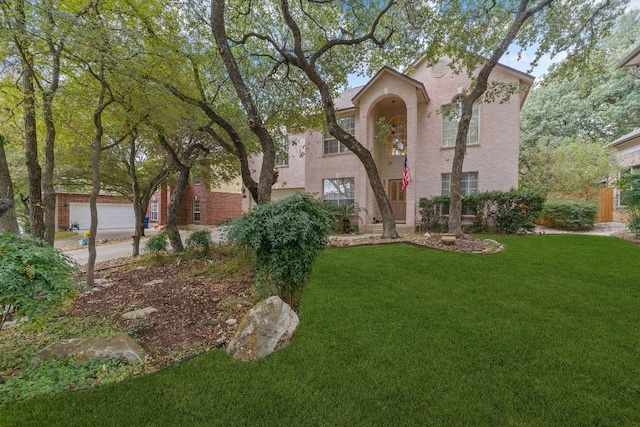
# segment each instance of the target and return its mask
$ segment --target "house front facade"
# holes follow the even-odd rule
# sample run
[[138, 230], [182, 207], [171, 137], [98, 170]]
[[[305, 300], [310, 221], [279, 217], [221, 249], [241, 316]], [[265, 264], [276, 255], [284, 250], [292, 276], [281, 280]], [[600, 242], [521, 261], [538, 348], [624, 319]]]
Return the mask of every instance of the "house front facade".
[[[619, 164], [623, 169], [623, 174], [635, 172], [640, 170], [640, 127], [614, 140], [610, 145], [618, 151], [619, 155]], [[618, 63], [615, 65], [615, 69], [628, 68], [640, 68], [640, 44], [637, 47]], [[613, 206], [613, 221], [627, 221], [624, 202], [620, 196], [620, 191], [616, 189]]]
[[[619, 164], [623, 169], [622, 174], [630, 173], [640, 171], [640, 128], [636, 128], [635, 130], [613, 141], [610, 145], [618, 151], [619, 155]], [[620, 190], [615, 189], [615, 193], [613, 207], [613, 221], [626, 221], [627, 219], [624, 202], [620, 196]]]
[[[454, 73], [444, 60], [430, 66], [424, 58], [413, 65], [411, 73], [404, 73], [385, 67], [364, 86], [345, 91], [335, 102], [342, 127], [351, 133], [372, 153], [397, 222], [412, 230], [420, 219], [419, 198], [449, 194], [458, 119], [458, 103], [471, 83], [466, 75]], [[330, 203], [353, 204], [366, 210], [359, 213], [361, 220], [360, 226], [375, 223], [381, 216], [364, 168], [356, 156], [326, 132], [308, 132], [289, 135], [288, 140], [281, 143], [281, 153], [288, 152], [288, 163], [278, 166], [278, 180], [273, 189], [272, 198], [277, 199], [297, 190], [303, 190]], [[518, 173], [520, 109], [533, 82], [532, 76], [498, 64], [489, 80], [509, 84], [516, 92], [508, 98], [475, 105], [469, 133], [463, 171], [463, 190], [465, 194], [493, 190], [507, 190], [518, 186]], [[409, 185], [402, 189], [405, 158], [409, 171]], [[250, 209], [250, 201], [244, 198], [243, 209]], [[261, 160], [258, 156], [253, 161], [257, 170]]]

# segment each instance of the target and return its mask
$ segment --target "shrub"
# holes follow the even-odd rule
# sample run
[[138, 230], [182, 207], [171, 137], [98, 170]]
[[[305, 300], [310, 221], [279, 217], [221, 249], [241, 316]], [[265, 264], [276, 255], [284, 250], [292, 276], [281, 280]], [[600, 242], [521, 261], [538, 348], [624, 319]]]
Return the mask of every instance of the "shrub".
[[25, 316], [30, 319], [64, 302], [65, 298], [71, 296], [75, 288], [70, 276], [77, 268], [75, 261], [69, 256], [52, 247], [48, 243], [30, 236], [20, 236], [5, 232], [0, 234], [0, 301], [0, 327], [9, 317], [11, 309], [18, 315]]
[[[487, 231], [490, 222], [494, 224], [500, 232], [508, 234], [530, 231], [534, 228], [533, 221], [538, 219], [544, 203], [544, 197], [535, 191], [527, 190], [511, 190], [506, 192], [498, 191], [480, 193], [464, 197], [463, 202], [463, 213], [475, 216], [471, 227], [474, 232]], [[449, 197], [438, 196], [430, 199], [422, 198], [420, 202], [423, 229], [438, 232], [446, 232], [448, 227], [448, 219]]]
[[166, 231], [162, 231], [157, 234], [146, 241], [144, 247], [146, 252], [156, 254], [156, 257], [159, 258], [162, 252], [166, 252], [168, 248], [168, 243]]
[[447, 217], [450, 198], [443, 196], [437, 196], [429, 199], [425, 198], [421, 198], [419, 203], [421, 218], [421, 227], [422, 231], [446, 232], [448, 228]]
[[204, 252], [208, 252], [213, 243], [211, 235], [211, 231], [207, 228], [193, 232], [185, 240], [187, 250], [201, 250]]
[[227, 239], [235, 242], [237, 246], [251, 247], [255, 251], [257, 268], [256, 284], [265, 296], [276, 292], [291, 304], [294, 296], [301, 290], [307, 277], [311, 273], [312, 264], [320, 250], [326, 246], [333, 225], [332, 212], [326, 204], [313, 198], [305, 193], [296, 193], [292, 196], [255, 207], [252, 211], [233, 221], [224, 229]]
[[593, 228], [595, 221], [598, 208], [596, 203], [577, 200], [564, 200], [560, 199], [546, 202], [542, 213], [542, 217], [549, 226], [569, 230], [585, 230]]
[[346, 205], [340, 204], [335, 205], [329, 205], [330, 209], [332, 209], [335, 220], [334, 228], [336, 232], [347, 234], [352, 231], [351, 218], [353, 216], [360, 212], [366, 212], [365, 208], [355, 206], [355, 204], [350, 204]]
[[617, 183], [617, 187], [621, 190], [621, 201], [624, 205], [624, 208], [629, 216], [629, 229], [640, 237], [640, 171], [635, 171], [637, 172], [623, 174]]
[[486, 194], [488, 214], [494, 224], [501, 233], [510, 234], [525, 232], [531, 232], [535, 227], [534, 221], [538, 219], [543, 209], [545, 198], [542, 194], [532, 190], [519, 190], [513, 189], [506, 192], [497, 191]]

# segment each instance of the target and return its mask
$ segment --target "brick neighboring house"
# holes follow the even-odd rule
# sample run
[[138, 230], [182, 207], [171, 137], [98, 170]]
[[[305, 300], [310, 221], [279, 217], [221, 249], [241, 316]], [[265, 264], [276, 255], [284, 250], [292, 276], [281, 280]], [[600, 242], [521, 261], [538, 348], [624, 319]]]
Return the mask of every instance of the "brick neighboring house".
[[[56, 230], [67, 230], [71, 228], [72, 223], [76, 223], [80, 229], [86, 230], [90, 228], [89, 194], [79, 193], [69, 193], [59, 190], [56, 194], [55, 223]], [[109, 228], [134, 228], [134, 222], [133, 203], [129, 200], [120, 196], [101, 194], [97, 198], [98, 220], [98, 227], [102, 229]]]
[[[241, 187], [239, 183], [225, 185], [209, 190], [196, 178], [193, 184], [189, 185], [185, 192], [178, 214], [178, 225], [193, 225], [212, 226], [239, 217], [242, 213], [242, 200]], [[165, 224], [168, 212], [168, 207], [171, 196], [171, 190], [165, 185], [153, 194], [147, 210], [150, 226]]]
[[[239, 217], [242, 213], [242, 200], [241, 187], [239, 183], [225, 185], [209, 190], [197, 181], [188, 187], [179, 210], [178, 225], [197, 225], [210, 226]], [[55, 222], [57, 230], [69, 230], [74, 223], [78, 225], [79, 229], [86, 230], [90, 227], [89, 195], [80, 193], [69, 193], [62, 191], [58, 191], [56, 197], [56, 217]], [[134, 228], [135, 223], [135, 215], [132, 201], [124, 197], [104, 194], [100, 194], [97, 201], [98, 219], [98, 229]], [[168, 205], [171, 195], [170, 189], [166, 185], [154, 193], [147, 209], [150, 225], [162, 225], [166, 222]]]
[[[406, 228], [413, 229], [419, 219], [419, 198], [448, 195], [458, 119], [441, 113], [443, 107], [456, 104], [471, 82], [465, 75], [455, 75], [445, 60], [428, 67], [425, 57], [411, 66], [412, 73], [404, 74], [385, 66], [364, 86], [347, 90], [335, 101], [342, 126], [372, 152], [398, 224], [406, 224]], [[357, 157], [327, 133], [311, 131], [303, 133], [293, 133], [280, 141], [277, 183], [273, 186], [272, 199], [278, 199], [301, 189], [330, 203], [354, 204], [367, 210], [360, 214], [365, 229], [381, 217], [365, 171]], [[518, 89], [508, 100], [477, 104], [471, 124], [463, 172], [463, 192], [467, 194], [492, 190], [508, 190], [518, 186], [520, 110], [534, 80], [532, 76], [502, 65], [497, 65], [489, 80], [512, 84]], [[376, 141], [380, 131], [378, 121], [383, 117], [392, 130], [386, 141]], [[405, 192], [401, 190], [405, 153], [410, 171], [410, 182]], [[259, 170], [261, 156], [252, 159], [252, 169]], [[248, 210], [253, 202], [247, 197], [243, 201], [243, 209]]]

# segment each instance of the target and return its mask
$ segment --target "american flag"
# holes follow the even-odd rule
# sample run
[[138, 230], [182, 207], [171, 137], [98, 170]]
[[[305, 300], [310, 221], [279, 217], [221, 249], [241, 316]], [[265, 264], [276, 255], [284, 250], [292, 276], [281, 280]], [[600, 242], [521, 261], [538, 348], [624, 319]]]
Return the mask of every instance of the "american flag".
[[408, 165], [408, 161], [406, 153], [405, 152], [404, 163], [403, 172], [402, 187], [402, 191], [405, 191], [409, 184], [410, 180], [410, 173]]

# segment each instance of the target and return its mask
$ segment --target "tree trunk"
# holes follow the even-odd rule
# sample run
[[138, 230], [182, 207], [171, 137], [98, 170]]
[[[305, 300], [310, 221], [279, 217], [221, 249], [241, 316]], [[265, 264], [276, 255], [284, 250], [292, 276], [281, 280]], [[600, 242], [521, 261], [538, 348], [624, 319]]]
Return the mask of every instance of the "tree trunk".
[[[56, 195], [54, 185], [54, 173], [55, 157], [54, 152], [56, 136], [56, 129], [52, 109], [54, 96], [59, 86], [60, 72], [60, 59], [62, 51], [62, 43], [57, 47], [53, 40], [50, 33], [46, 39], [51, 61], [51, 75], [49, 84], [47, 89], [40, 87], [42, 91], [42, 108], [44, 120], [46, 128], [45, 147], [44, 151], [45, 155], [45, 160], [42, 187], [44, 195], [44, 240], [53, 246], [54, 242], [56, 225], [55, 222], [55, 211]], [[46, 2], [46, 14], [52, 30], [55, 24], [52, 14], [54, 7], [52, 1]]]
[[41, 185], [42, 173], [38, 160], [38, 147], [36, 127], [36, 120], [34, 74], [28, 46], [21, 37], [26, 36], [26, 19], [24, 9], [24, 0], [16, 0], [16, 20], [24, 34], [14, 35], [14, 42], [19, 52], [22, 70], [22, 88], [24, 99], [24, 114], [25, 156], [28, 175], [28, 192], [30, 232], [34, 237], [44, 238], [44, 227]]
[[309, 61], [307, 53], [303, 49], [303, 42], [300, 30], [289, 10], [287, 2], [283, 1], [282, 6], [285, 20], [294, 37], [293, 52], [285, 56], [288, 62], [302, 70], [317, 88], [321, 96], [325, 118], [327, 122], [329, 133], [356, 155], [364, 167], [383, 219], [383, 233], [382, 238], [399, 238], [391, 206], [385, 191], [371, 152], [354, 137], [339, 126], [335, 111], [335, 106], [331, 92], [326, 82], [318, 71], [317, 62]]
[[126, 164], [129, 175], [131, 179], [134, 206], [135, 224], [132, 246], [132, 256], [135, 257], [139, 256], [140, 244], [141, 237], [144, 236], [144, 218], [146, 211], [141, 202], [139, 192], [139, 183], [136, 170], [136, 162], [135, 160], [137, 151], [136, 146], [137, 135], [131, 134], [129, 141], [129, 157]]
[[527, 10], [528, 0], [521, 0], [510, 28], [504, 38], [490, 57], [483, 65], [479, 72], [474, 86], [470, 93], [463, 98], [461, 108], [461, 117], [456, 138], [454, 157], [452, 167], [451, 186], [448, 228], [450, 233], [454, 234], [458, 237], [462, 237], [462, 196], [461, 192], [463, 164], [466, 151], [466, 144], [469, 126], [471, 120], [473, 104], [485, 93], [488, 87], [488, 79], [493, 69], [512, 43], [525, 21], [538, 12], [551, 4], [553, 0], [546, 0], [533, 6]]
[[10, 232], [16, 234], [20, 233], [17, 220], [15, 213], [15, 203], [13, 187], [4, 147], [5, 140], [3, 135], [0, 135], [0, 232]]
[[172, 165], [178, 172], [178, 180], [171, 192], [171, 198], [169, 203], [167, 215], [166, 228], [170, 242], [174, 251], [179, 252], [185, 251], [177, 226], [177, 222], [180, 204], [188, 184], [188, 180], [190, 172], [190, 168], [181, 162], [175, 150], [171, 146], [163, 134], [159, 131], [158, 140], [163, 148], [170, 157]]
[[225, 0], [211, 0], [211, 28], [218, 50], [239, 98], [245, 110], [249, 127], [258, 139], [261, 145], [263, 156], [261, 169], [257, 189], [257, 204], [267, 204], [271, 199], [271, 188], [276, 181], [275, 166], [275, 158], [276, 154], [275, 145], [269, 132], [265, 126], [249, 89], [245, 83], [242, 74], [229, 45], [225, 24]]
[[45, 162], [42, 183], [42, 187], [44, 195], [44, 240], [53, 246], [55, 233], [55, 211], [56, 195], [54, 187], [54, 148], [56, 135], [56, 131], [52, 111], [52, 107], [53, 93], [48, 93], [42, 95], [44, 120], [46, 126], [45, 151]]
[[383, 226], [383, 233], [382, 238], [398, 238], [399, 236], [397, 232], [396, 225], [391, 206], [386, 193], [376, 165], [371, 152], [365, 147], [353, 136], [342, 129], [337, 122], [333, 100], [329, 88], [316, 70], [309, 67], [309, 71], [305, 70], [312, 81], [318, 88], [323, 101], [325, 116], [328, 125], [329, 133], [342, 143], [357, 156], [365, 169], [379, 209], [382, 216]]
[[36, 129], [35, 91], [32, 72], [30, 66], [24, 59], [22, 63], [23, 68], [22, 85], [24, 93], [24, 124], [25, 146], [25, 156], [28, 175], [28, 188], [30, 232], [34, 236], [42, 239], [44, 236], [44, 228], [42, 198], [41, 186], [42, 178], [42, 171], [38, 161], [38, 145]]
[[180, 252], [184, 251], [184, 247], [180, 235], [177, 225], [177, 221], [179, 212], [179, 208], [188, 185], [190, 170], [187, 166], [183, 166], [179, 168], [179, 173], [177, 182], [171, 193], [171, 199], [169, 203], [166, 227], [168, 233], [168, 237], [174, 251], [175, 252]]
[[100, 72], [96, 77], [99, 81], [101, 85], [98, 95], [97, 106], [93, 113], [94, 137], [92, 145], [91, 159], [92, 169], [92, 192], [90, 196], [90, 217], [91, 219], [88, 246], [89, 255], [87, 265], [87, 286], [92, 288], [94, 284], [95, 265], [96, 257], [96, 239], [98, 223], [97, 206], [97, 199], [99, 195], [101, 187], [100, 176], [100, 160], [102, 148], [102, 139], [104, 134], [104, 130], [102, 120], [102, 115], [107, 106], [114, 101], [111, 99], [105, 102], [105, 98], [107, 91], [107, 85], [104, 78], [104, 67], [102, 66]]
[[144, 226], [144, 220], [146, 213], [152, 194], [157, 190], [161, 183], [168, 174], [168, 168], [164, 165], [162, 170], [157, 174], [141, 195], [140, 192], [140, 185], [137, 174], [136, 167], [137, 143], [136, 145], [137, 135], [131, 134], [129, 141], [129, 158], [124, 162], [127, 168], [131, 181], [134, 200], [135, 226], [133, 240], [132, 257], [140, 256], [140, 239], [145, 235]]

